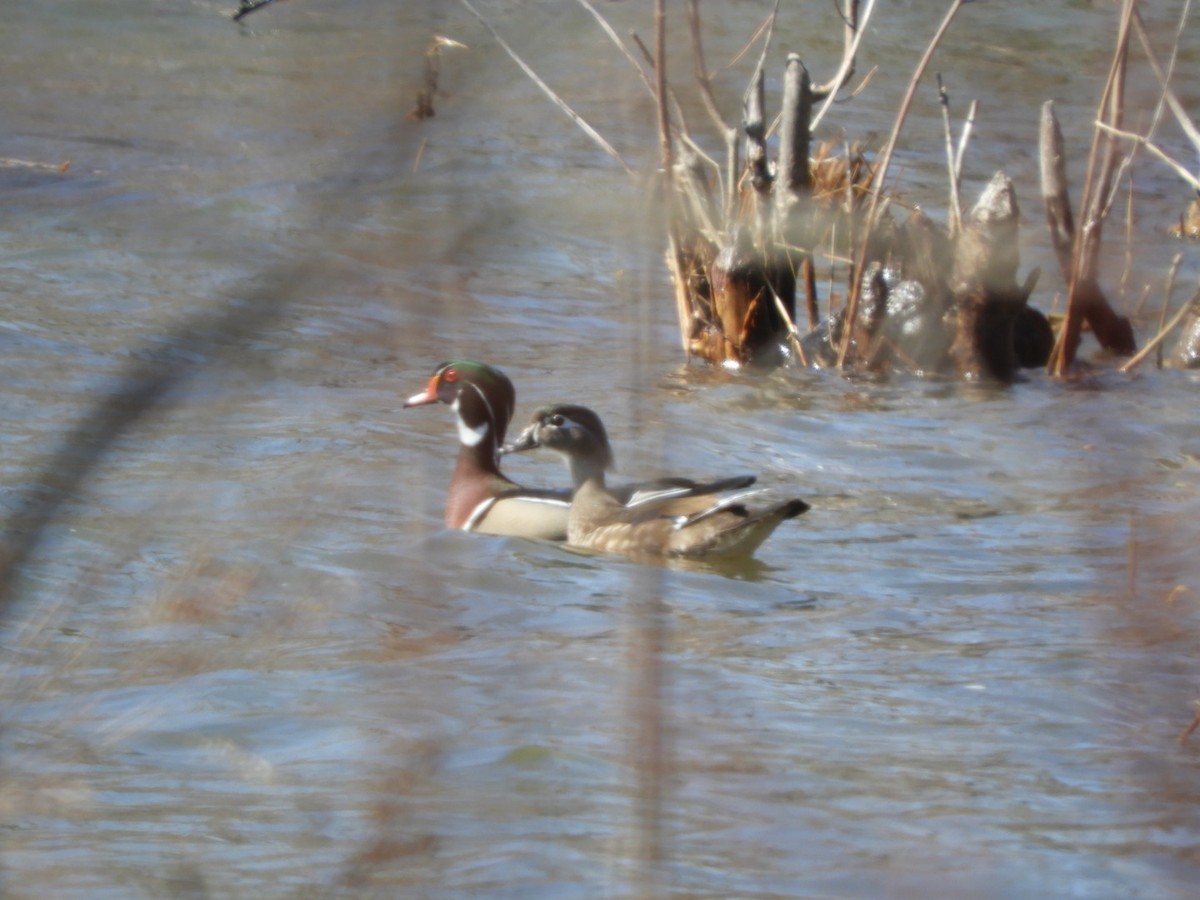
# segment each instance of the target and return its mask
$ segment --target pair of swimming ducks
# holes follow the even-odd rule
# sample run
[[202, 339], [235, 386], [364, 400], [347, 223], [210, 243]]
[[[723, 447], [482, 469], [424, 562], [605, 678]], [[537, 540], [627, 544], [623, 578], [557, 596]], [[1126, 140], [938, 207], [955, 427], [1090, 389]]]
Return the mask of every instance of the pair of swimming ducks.
[[[526, 429], [511, 444], [503, 444], [515, 407], [515, 390], [510, 380], [498, 370], [474, 361], [449, 361], [437, 366], [425, 389], [404, 402], [406, 407], [444, 402], [455, 411], [461, 447], [449, 490], [445, 513], [446, 525], [463, 530], [547, 540], [565, 540], [571, 545], [605, 552], [683, 557], [742, 556], [751, 554], [783, 520], [803, 514], [809, 506], [799, 498], [755, 510], [745, 504], [756, 476], [741, 476], [704, 483], [673, 477], [621, 487], [608, 487], [604, 476], [614, 461], [603, 423], [593, 410], [577, 405], [554, 405], [539, 409]], [[571, 492], [522, 488], [501, 473], [498, 458], [504, 453], [526, 451], [540, 446], [555, 451], [566, 459], [573, 485]]]

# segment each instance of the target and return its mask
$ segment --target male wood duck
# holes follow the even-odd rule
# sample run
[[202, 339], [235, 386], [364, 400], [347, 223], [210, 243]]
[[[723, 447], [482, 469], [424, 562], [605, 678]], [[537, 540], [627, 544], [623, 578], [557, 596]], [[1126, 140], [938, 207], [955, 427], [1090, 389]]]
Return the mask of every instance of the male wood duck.
[[[453, 360], [438, 364], [424, 391], [412, 396], [404, 403], [405, 408], [439, 402], [448, 403], [456, 414], [460, 447], [446, 502], [445, 521], [448, 527], [477, 532], [545, 540], [566, 540], [571, 490], [548, 490], [522, 487], [501, 473], [498, 458], [515, 406], [515, 390], [510, 380], [499, 370], [475, 361]], [[615, 488], [612, 494], [621, 503], [639, 502], [648, 497], [700, 495], [744, 487], [754, 482], [754, 476], [742, 476], [709, 483], [697, 483], [683, 478], [668, 478]]]
[[[797, 498], [759, 510], [750, 510], [743, 501], [756, 491], [743, 491], [715, 501], [712, 495], [662, 496], [626, 505], [606, 487], [605, 472], [612, 466], [612, 453], [604, 427], [598, 415], [584, 406], [558, 405], [540, 408], [529, 426], [504, 451], [518, 452], [541, 446], [556, 451], [566, 459], [576, 488], [570, 510], [567, 539], [572, 545], [610, 552], [690, 557], [750, 555], [782, 521], [799, 515], [810, 507]], [[744, 487], [743, 479], [729, 479], [731, 487]]]
[[468, 531], [549, 540], [562, 540], [566, 538], [570, 492], [524, 488], [504, 476], [498, 465], [499, 452], [515, 408], [515, 388], [502, 372], [481, 363], [454, 359], [437, 366], [424, 391], [406, 399], [405, 408], [439, 402], [448, 403], [456, 414], [460, 448], [450, 484], [445, 510], [445, 525]]

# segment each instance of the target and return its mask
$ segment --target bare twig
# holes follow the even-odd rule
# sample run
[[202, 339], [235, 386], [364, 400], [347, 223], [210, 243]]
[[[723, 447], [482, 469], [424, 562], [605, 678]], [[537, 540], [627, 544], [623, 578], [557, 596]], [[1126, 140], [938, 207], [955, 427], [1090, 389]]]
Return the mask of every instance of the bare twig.
[[[1174, 288], [1178, 270], [1183, 258], [1183, 253], [1178, 253], [1174, 258], [1165, 280], [1163, 301], [1158, 322], [1158, 330], [1162, 331], [1165, 325], [1167, 314]], [[1157, 345], [1156, 364], [1160, 369], [1163, 365], [1163, 358], [1162, 343]], [[1150, 289], [1148, 284], [1146, 290], [1147, 295]]]
[[581, 116], [572, 109], [558, 94], [554, 92], [499, 34], [468, 0], [459, 1], [480, 21], [506, 53], [513, 59], [530, 78], [549, 98], [556, 105], [595, 143], [606, 153], [619, 163], [628, 174], [634, 174], [633, 170], [613, 147]]
[[1183, 304], [1171, 319], [1142, 349], [1123, 364], [1118, 371], [1124, 373], [1130, 371], [1142, 362], [1156, 348], [1164, 341], [1166, 337], [1185, 317], [1192, 309], [1200, 305], [1200, 290], [1188, 302]]
[[784, 321], [787, 331], [789, 341], [801, 364], [806, 367], [810, 364], [800, 342], [800, 335], [785, 304], [773, 286], [768, 281], [767, 288], [771, 294], [776, 309]]
[[[1081, 216], [1076, 259], [1076, 278], [1093, 279], [1098, 263], [1104, 223], [1111, 205], [1110, 200], [1118, 171], [1118, 155], [1112, 139], [1101, 139], [1104, 127], [1094, 132], [1093, 149], [1093, 160], [1100, 160], [1098, 175], [1092, 178], [1092, 161], [1085, 182], [1080, 212]], [[1128, 63], [1128, 53], [1131, 19], [1137, 0], [1125, 0], [1113, 59], [1100, 107], [1100, 119], [1106, 124], [1119, 129], [1124, 116], [1124, 86]]]
[[[844, 9], [841, 13], [844, 25], [843, 54], [839, 68], [831, 80], [820, 86], [813, 86], [813, 94], [815, 99], [824, 99], [833, 95], [853, 76], [855, 69], [857, 50], [861, 32], [865, 26], [865, 21], [860, 28], [859, 15], [859, 0], [844, 0]], [[873, 7], [873, 0], [869, 0], [869, 5]]]
[[606, 34], [619, 49], [638, 75], [648, 93], [653, 97], [655, 93], [655, 89], [648, 76], [631, 51], [606, 19], [600, 13], [589, 0], [577, 0], [597, 21]]
[[[815, 131], [826, 113], [836, 98], [837, 92], [853, 74], [858, 50], [875, 7], [875, 0], [869, 0], [859, 15], [858, 2], [854, 3], [854, 20], [846, 19], [847, 39], [852, 35], [853, 39], [848, 42], [843, 56], [842, 67], [832, 80], [818, 90], [814, 89], [814, 96], [823, 99], [823, 103], [810, 122], [810, 131]], [[864, 84], [873, 75], [873, 70], [863, 80]], [[861, 90], [861, 84], [855, 93]], [[836, 83], [836, 88], [830, 89]]]
[[937, 75], [938, 92], [943, 121], [950, 192], [950, 210], [951, 218], [949, 230], [952, 236], [958, 234], [962, 228], [962, 213], [960, 201], [959, 180], [956, 174], [954, 147], [949, 105], [949, 98], [939, 71]]
[[722, 70], [730, 70], [738, 64], [750, 51], [763, 35], [772, 32], [778, 9], [778, 3], [771, 13], [767, 15], [741, 48], [722, 68]]
[[1166, 71], [1163, 70], [1151, 45], [1139, 10], [1135, 8], [1133, 12], [1135, 29], [1152, 68], [1162, 88], [1162, 99], [1171, 110], [1181, 128], [1200, 154], [1200, 131], [1192, 121], [1169, 84], [1174, 68], [1179, 46], [1190, 12], [1191, 0], [1185, 0], [1182, 10], [1170, 59]]
[[[1191, 124], [1169, 87], [1169, 82], [1174, 70], [1185, 25], [1189, 15], [1190, 0], [1185, 1], [1165, 74], [1158, 62], [1147, 36], [1136, 4], [1132, 8], [1133, 21], [1152, 68], [1159, 79], [1162, 89], [1149, 123], [1143, 135], [1146, 141], [1152, 141], [1161, 119], [1165, 107], [1171, 105], [1177, 116], [1182, 115], [1181, 124], [1186, 132]], [[1116, 199], [1117, 186], [1131, 167], [1140, 144], [1135, 144], [1122, 160], [1115, 178], [1111, 182], [1110, 192], [1103, 200], [1101, 217], [1107, 216]], [[1195, 145], [1200, 152], [1200, 138]]]
[[[1118, 283], [1117, 294], [1127, 306], [1128, 300], [1128, 285], [1132, 274], [1133, 262], [1134, 220], [1133, 212], [1134, 184], [1134, 179], [1131, 173], [1126, 182], [1127, 187], [1126, 191], [1125, 222], [1124, 265]], [[1131, 158], [1127, 156], [1125, 163], [1131, 162]]]
[[1144, 136], [1117, 128], [1109, 125], [1103, 121], [1097, 120], [1095, 124], [1097, 128], [1111, 135], [1127, 140], [1133, 141], [1147, 150], [1154, 156], [1165, 163], [1195, 190], [1200, 191], [1200, 179], [1187, 170], [1182, 164], [1172, 158]]
[[718, 132], [724, 137], [733, 127], [723, 117], [713, 93], [711, 81], [705, 60], [701, 30], [698, 0], [689, 0], [686, 4], [686, 12], [692, 44], [694, 69], [694, 75], [697, 82], [702, 103]]
[[967, 115], [964, 121], [963, 127], [956, 150], [954, 164], [954, 177], [960, 186], [961, 182], [966, 150], [968, 146], [978, 112], [978, 101], [973, 99], [968, 107]]
[[[1084, 182], [1084, 193], [1080, 209], [1080, 225], [1073, 242], [1065, 318], [1049, 363], [1050, 371], [1061, 378], [1073, 362], [1087, 308], [1095, 303], [1097, 295], [1096, 270], [1099, 262], [1104, 220], [1118, 164], [1115, 143], [1101, 128], [1094, 130]], [[1123, 114], [1124, 84], [1133, 11], [1136, 0], [1124, 0], [1113, 58], [1099, 106], [1099, 117], [1119, 128]]]
[[[1151, 285], [1148, 281], [1143, 286], [1137, 302], [1133, 306], [1132, 318], [1137, 319], [1140, 317], [1151, 291]], [[1160, 325], [1165, 316], [1165, 305], [1160, 316]]]
[[655, 0], [655, 92], [657, 103], [657, 120], [659, 131], [660, 153], [660, 164], [664, 173], [664, 188], [669, 199], [671, 186], [673, 163], [673, 155], [670, 124], [667, 109], [666, 49], [665, 24], [666, 15], [663, 0]]

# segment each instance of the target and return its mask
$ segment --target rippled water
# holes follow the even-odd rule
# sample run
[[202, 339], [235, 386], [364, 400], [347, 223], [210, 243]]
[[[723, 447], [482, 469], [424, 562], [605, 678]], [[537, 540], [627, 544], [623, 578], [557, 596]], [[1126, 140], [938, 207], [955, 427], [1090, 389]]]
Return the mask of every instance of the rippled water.
[[[462, 6], [437, 3], [279, 3], [233, 27], [225, 4], [108, 1], [14, 6], [0, 35], [0, 158], [70, 165], [69, 171], [0, 167], [2, 500], [10, 547], [28, 548], [5, 608], [0, 881], [5, 896], [626, 896], [1190, 896], [1200, 875], [1197, 744], [1174, 741], [1193, 716], [1200, 628], [1200, 447], [1193, 373], [1114, 374], [1103, 361], [1064, 383], [1036, 374], [1009, 388], [899, 378], [875, 383], [826, 373], [720, 374], [682, 365], [647, 176], [628, 177], [555, 110]], [[521, 419], [541, 402], [566, 398], [598, 407], [610, 426], [622, 475], [759, 473], [762, 482], [813, 503], [742, 567], [648, 566], [517, 540], [459, 535], [440, 527], [455, 432], [446, 408], [399, 409], [439, 360], [456, 354], [490, 360], [515, 379]], [[936, 60], [960, 117], [972, 96], [982, 101], [967, 171], [971, 194], [1001, 165], [1015, 178], [1026, 222], [1023, 269], [1044, 266], [1036, 303], [1048, 310], [1059, 287], [1037, 209], [1035, 142], [1040, 101], [1056, 98], [1081, 179], [1089, 125], [1115, 22], [1107, 4], [967, 5]], [[566, 3], [477, 3], [504, 36], [643, 173], [654, 165], [653, 108], [587, 12]], [[940, 8], [914, 2], [883, 4], [861, 68], [880, 67], [865, 91], [829, 120], [849, 138], [880, 141]], [[1195, 284], [1197, 254], [1160, 234], [1189, 198], [1170, 172], [1140, 164], [1127, 305], [1153, 284], [1138, 335], [1153, 333], [1166, 265], [1182, 250], [1180, 285]], [[927, 95], [908, 126], [895, 169], [911, 202], [942, 214], [941, 114]], [[839, 42], [828, 3], [784, 13], [776, 54], [798, 47], [818, 77], [830, 70]], [[706, 4], [709, 65], [725, 66], [772, 4]], [[405, 123], [432, 33], [470, 45], [445, 55], [435, 119]], [[653, 33], [646, 4], [604, 3], [620, 32]], [[510, 468], [519, 481], [562, 483], [557, 462], [521, 457]], [[110, 440], [91, 412], [119, 419], [149, 395], [154, 405]], [[751, 62], [717, 79], [732, 117]], [[1162, 38], [1176, 13], [1164, 3], [1145, 11]], [[1125, 241], [1113, 239], [1111, 284], [1125, 267]], [[1200, 65], [1193, 25], [1180, 71]], [[1132, 81], [1135, 109], [1153, 102], [1145, 79]], [[1193, 81], [1179, 80], [1181, 102], [1200, 109]], [[1165, 130], [1164, 144], [1187, 160], [1186, 143]]]

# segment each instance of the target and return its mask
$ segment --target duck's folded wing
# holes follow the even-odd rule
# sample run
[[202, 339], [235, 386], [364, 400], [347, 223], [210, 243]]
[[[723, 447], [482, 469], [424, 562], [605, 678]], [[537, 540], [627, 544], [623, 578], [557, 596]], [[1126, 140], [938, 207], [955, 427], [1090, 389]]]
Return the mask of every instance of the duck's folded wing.
[[628, 507], [624, 515], [624, 521], [635, 524], [656, 519], [669, 519], [678, 528], [723, 511], [729, 511], [745, 515], [745, 499], [763, 492], [762, 488], [718, 496], [711, 494], [663, 498]]
[[636, 507], [676, 498], [697, 497], [706, 497], [711, 504], [713, 495], [748, 487], [756, 482], [756, 475], [742, 475], [706, 482], [697, 482], [690, 479], [669, 477], [618, 487], [613, 490], [613, 495], [623, 504], [630, 507]]

